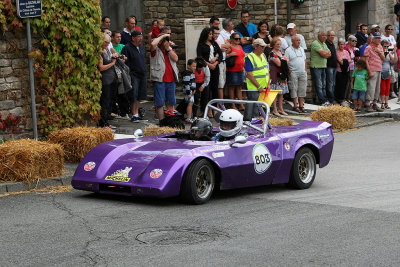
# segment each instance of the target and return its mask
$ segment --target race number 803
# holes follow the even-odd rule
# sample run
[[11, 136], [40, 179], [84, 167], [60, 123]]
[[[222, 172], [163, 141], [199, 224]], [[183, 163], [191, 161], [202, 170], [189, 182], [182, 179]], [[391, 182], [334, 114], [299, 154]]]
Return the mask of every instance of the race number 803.
[[271, 154], [267, 148], [262, 144], [256, 144], [258, 145], [254, 146], [252, 155], [253, 159], [255, 172], [258, 174], [261, 174], [265, 172], [270, 166], [272, 162], [272, 159]]

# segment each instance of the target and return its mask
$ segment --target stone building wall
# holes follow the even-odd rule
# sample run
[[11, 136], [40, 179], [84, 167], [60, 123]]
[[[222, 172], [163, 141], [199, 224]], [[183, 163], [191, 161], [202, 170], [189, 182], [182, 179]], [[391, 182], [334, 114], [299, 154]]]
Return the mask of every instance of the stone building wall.
[[[391, 24], [395, 27], [392, 28], [395, 28], [396, 24], [396, 16], [395, 16], [393, 8], [396, 2], [395, 0], [375, 0], [376, 2], [375, 11], [375, 15], [376, 23], [380, 25], [381, 29], [381, 33], [384, 33], [384, 29], [385, 25], [390, 24]], [[397, 33], [394, 29], [393, 34]]]
[[[16, 116], [21, 116], [27, 119], [27, 123], [24, 130], [20, 136], [25, 137], [33, 137], [32, 128], [32, 124], [29, 100], [29, 77], [27, 53], [27, 41], [25, 36], [15, 36], [9, 33], [0, 36], [0, 113], [4, 120], [8, 115], [10, 113]], [[0, 131], [0, 139], [9, 139], [9, 134]]]

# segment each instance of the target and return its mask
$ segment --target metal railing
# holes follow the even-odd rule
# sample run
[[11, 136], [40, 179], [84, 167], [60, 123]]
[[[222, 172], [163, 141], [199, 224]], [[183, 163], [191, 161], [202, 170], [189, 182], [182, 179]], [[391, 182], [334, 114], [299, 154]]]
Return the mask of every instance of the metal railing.
[[[204, 114], [204, 118], [207, 118], [208, 110], [211, 109], [216, 111], [220, 113], [226, 109], [224, 104], [226, 103], [235, 104], [253, 104], [257, 105], [260, 113], [264, 120], [263, 128], [261, 128], [251, 124], [251, 122], [244, 122], [245, 125], [258, 131], [264, 134], [264, 136], [267, 132], [267, 128], [271, 129], [272, 127], [269, 121], [270, 108], [265, 102], [261, 101], [242, 100], [222, 99], [214, 99], [210, 101], [209, 101], [206, 107]], [[222, 108], [218, 108], [218, 107], [213, 105], [213, 104], [217, 104]], [[263, 107], [267, 108], [265, 112]]]

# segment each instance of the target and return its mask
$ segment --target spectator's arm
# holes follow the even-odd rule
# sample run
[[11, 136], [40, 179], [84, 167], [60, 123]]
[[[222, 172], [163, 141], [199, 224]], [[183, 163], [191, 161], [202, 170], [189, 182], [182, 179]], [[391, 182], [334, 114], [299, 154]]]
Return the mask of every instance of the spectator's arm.
[[110, 63], [106, 65], [103, 64], [103, 59], [100, 55], [100, 61], [99, 59], [98, 67], [100, 71], [104, 71], [110, 68], [115, 65], [116, 60], [114, 57], [111, 62], [112, 63]]
[[163, 40], [165, 38], [170, 36], [170, 34], [164, 34], [156, 38], [151, 42], [150, 51], [155, 51], [156, 49], [156, 48], [162, 39]]

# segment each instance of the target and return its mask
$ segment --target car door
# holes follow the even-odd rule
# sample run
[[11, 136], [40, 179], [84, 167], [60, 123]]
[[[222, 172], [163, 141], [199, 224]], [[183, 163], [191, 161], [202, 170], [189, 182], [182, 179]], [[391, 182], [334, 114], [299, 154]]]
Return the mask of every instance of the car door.
[[227, 189], [262, 185], [271, 184], [282, 159], [282, 146], [280, 137], [274, 136], [253, 135], [248, 137], [248, 141], [244, 144], [234, 144], [226, 153], [226, 161], [228, 162], [221, 170], [221, 189]]

